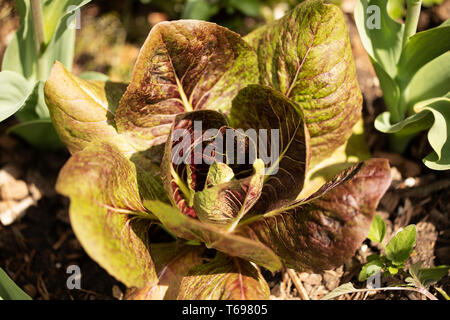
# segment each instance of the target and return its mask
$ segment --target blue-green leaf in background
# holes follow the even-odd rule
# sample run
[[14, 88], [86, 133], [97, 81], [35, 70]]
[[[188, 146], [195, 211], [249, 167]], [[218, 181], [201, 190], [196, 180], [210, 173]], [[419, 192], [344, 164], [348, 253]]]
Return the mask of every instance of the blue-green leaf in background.
[[6, 133], [12, 133], [18, 136], [27, 141], [31, 145], [40, 149], [49, 150], [54, 150], [60, 148], [64, 146], [60, 140], [50, 119], [39, 119], [37, 120], [29, 121], [20, 123], [8, 129]]
[[[402, 50], [402, 40], [404, 29], [404, 25], [398, 23], [390, 18], [386, 10], [387, 4], [387, 0], [359, 0], [354, 11], [356, 25], [363, 44], [373, 61], [377, 62], [386, 72], [390, 77], [395, 78], [397, 67], [397, 63], [400, 57]], [[375, 24], [378, 13], [379, 9], [379, 25]]]
[[31, 18], [31, 8], [29, 0], [15, 0], [17, 11], [20, 17], [20, 27], [12, 39], [5, 51], [2, 63], [2, 71], [8, 70], [16, 72], [22, 75], [30, 81], [37, 80], [36, 67], [35, 63], [38, 58], [38, 54], [36, 48], [34, 35]]
[[11, 116], [15, 113], [21, 108], [22, 108], [26, 101], [33, 92], [33, 88], [32, 84], [28, 81], [21, 75], [15, 72], [9, 71], [2, 71], [0, 74], [0, 122]]
[[[421, 67], [408, 82], [406, 87], [402, 91], [402, 101], [405, 106], [405, 110], [409, 112], [409, 114], [413, 114], [415, 104], [425, 100], [432, 99], [438, 97], [442, 97], [450, 94], [450, 52], [447, 52], [432, 60]], [[450, 35], [450, 28], [447, 29]]]
[[446, 97], [441, 98], [434, 98], [417, 103], [414, 107], [414, 114], [400, 122], [392, 124], [389, 119], [389, 113], [385, 112], [378, 116], [375, 121], [375, 127], [379, 130], [386, 133], [393, 133], [405, 136], [409, 136], [423, 130], [429, 129], [428, 136], [428, 140], [434, 151], [423, 159], [425, 165], [430, 168], [436, 170], [446, 170], [450, 169], [450, 128], [448, 124], [450, 123], [450, 98]]
[[450, 50], [450, 26], [450, 19], [438, 27], [427, 30], [417, 33], [411, 37], [409, 39], [402, 53], [398, 62], [398, 76], [400, 81], [403, 81], [412, 77], [419, 69], [432, 60]]

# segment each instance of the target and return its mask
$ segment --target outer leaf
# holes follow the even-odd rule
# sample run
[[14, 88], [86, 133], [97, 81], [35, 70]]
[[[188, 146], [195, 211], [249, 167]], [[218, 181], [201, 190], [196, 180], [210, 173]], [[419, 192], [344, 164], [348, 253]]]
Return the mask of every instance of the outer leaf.
[[363, 162], [371, 157], [366, 141], [364, 133], [364, 126], [361, 118], [353, 128], [352, 135], [346, 143], [338, 148], [325, 159], [308, 170], [303, 189], [296, 199], [302, 199], [311, 195], [315, 192], [322, 186], [332, 179], [338, 174], [349, 167], [359, 162]]
[[0, 122], [11, 116], [15, 113], [21, 108], [22, 108], [26, 101], [33, 92], [33, 85], [28, 82], [24, 77], [19, 74], [15, 72], [9, 71], [2, 71], [0, 74]]
[[386, 225], [384, 221], [379, 215], [375, 215], [369, 230], [368, 236], [367, 236], [370, 240], [375, 242], [382, 243], [383, 240], [386, 232]]
[[268, 155], [272, 150], [272, 135], [271, 130], [278, 130], [279, 138], [274, 142], [278, 144], [278, 154], [270, 154], [271, 160], [270, 167], [266, 168], [266, 175], [264, 179], [264, 187], [260, 198], [253, 211], [261, 213], [280, 206], [284, 202], [295, 199], [303, 187], [306, 171], [309, 166], [310, 154], [310, 140], [301, 109], [279, 93], [269, 87], [258, 85], [250, 85], [241, 91], [233, 101], [233, 105], [230, 115], [231, 126], [237, 128], [260, 130], [267, 130], [267, 142], [262, 140], [259, 135], [259, 159], [263, 150]]
[[92, 141], [101, 139], [110, 141], [118, 146], [125, 154], [129, 155], [135, 151], [126, 141], [123, 137], [118, 134], [115, 128], [114, 117], [115, 111], [121, 96], [125, 90], [126, 85], [117, 83], [94, 81], [86, 81], [74, 76], [66, 70], [61, 63], [56, 62], [52, 71], [50, 78], [46, 81], [45, 88], [45, 100], [51, 113], [51, 117], [57, 132], [63, 142], [73, 154], [74, 153], [81, 150], [85, 147]]
[[131, 300], [175, 300], [178, 295], [181, 282], [190, 269], [202, 263], [201, 253], [203, 252], [203, 247], [199, 246], [181, 246], [175, 242], [171, 243], [163, 243], [151, 245], [151, 254], [155, 262], [157, 272], [159, 280], [158, 284], [148, 287], [138, 289], [134, 288], [127, 296], [126, 299]]
[[234, 257], [239, 257], [251, 261], [272, 271], [277, 270], [281, 268], [281, 263], [278, 257], [267, 247], [258, 241], [249, 239], [237, 234], [227, 233], [215, 226], [198, 221], [185, 215], [177, 209], [173, 207], [158, 201], [144, 201], [144, 205], [173, 233], [177, 236], [189, 240], [203, 241], [208, 248], [213, 248]]
[[213, 23], [191, 20], [160, 23], [153, 28], [142, 48], [137, 62], [135, 66], [131, 83], [121, 101], [116, 117], [118, 130], [127, 134], [137, 147], [145, 149], [149, 146], [165, 142], [175, 115], [182, 112], [203, 109], [211, 109], [228, 112], [232, 98], [236, 95], [240, 88], [257, 81], [256, 55], [239, 35]]
[[392, 261], [393, 264], [398, 265], [402, 265], [410, 256], [413, 251], [416, 241], [416, 229], [415, 225], [409, 225], [395, 236], [390, 241], [387, 245], [385, 250], [387, 258]]
[[56, 187], [57, 191], [71, 198], [70, 217], [72, 226], [77, 237], [88, 254], [112, 275], [129, 287], [142, 287], [154, 284], [158, 281], [152, 259], [148, 250], [147, 233], [148, 221], [132, 219], [130, 215], [135, 214], [146, 217], [146, 211], [141, 202], [138, 189], [135, 169], [131, 162], [124, 157], [118, 148], [105, 142], [91, 144], [82, 151], [75, 153], [62, 169], [59, 176]]
[[292, 204], [281, 209], [272, 211], [258, 217], [253, 217], [241, 223], [242, 227], [241, 231], [248, 234], [251, 238], [258, 239], [272, 249], [282, 260], [286, 266], [298, 270], [308, 270], [319, 271], [329, 269], [340, 265], [351, 258], [366, 237], [378, 203], [390, 184], [391, 179], [388, 161], [383, 159], [372, 159], [348, 169], [307, 199], [297, 201]]
[[353, 127], [360, 117], [362, 98], [357, 81], [350, 43], [343, 14], [337, 6], [326, 4], [319, 0], [309, 0], [301, 3], [292, 11], [284, 17], [246, 37], [258, 53], [258, 65], [260, 73], [260, 83], [271, 86], [300, 105], [304, 112], [309, 132], [311, 136], [312, 163], [314, 164], [329, 156], [330, 152], [343, 144], [350, 137]]
[[255, 266], [245, 260], [229, 257], [225, 255], [218, 254], [212, 262], [193, 268], [183, 280], [181, 284], [178, 300], [256, 300], [269, 299], [270, 293], [269, 287], [259, 271]]
[[23, 291], [12, 281], [4, 270], [0, 268], [0, 300], [33, 300]]

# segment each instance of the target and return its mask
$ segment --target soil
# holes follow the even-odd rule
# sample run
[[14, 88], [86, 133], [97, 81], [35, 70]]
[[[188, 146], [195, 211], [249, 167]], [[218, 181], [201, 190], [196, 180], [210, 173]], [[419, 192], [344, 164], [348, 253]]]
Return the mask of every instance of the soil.
[[[25, 199], [29, 199], [26, 211], [11, 224], [4, 227], [0, 222], [0, 265], [20, 287], [24, 289], [32, 298], [40, 300], [57, 299], [122, 299], [125, 288], [122, 284], [110, 276], [86, 254], [73, 233], [68, 218], [69, 200], [54, 192], [54, 186], [59, 170], [70, 156], [64, 149], [56, 152], [35, 150], [19, 139], [5, 133], [15, 120], [0, 122], [0, 181], [3, 174], [8, 177], [11, 188], [17, 188], [23, 195], [16, 200], [13, 195], [18, 193], [0, 189], [0, 211], [6, 207], [13, 210]], [[364, 98], [363, 114], [367, 141], [373, 156], [389, 158], [392, 167], [393, 183], [381, 201], [377, 211], [387, 222], [387, 239], [409, 224], [416, 224], [418, 230], [417, 243], [411, 262], [423, 260], [426, 266], [450, 264], [450, 171], [436, 172], [425, 167], [420, 160], [430, 151], [425, 134], [416, 137], [404, 155], [389, 152], [387, 137], [375, 130], [373, 124], [375, 117], [385, 110], [377, 80], [369, 59], [360, 41], [352, 16], [354, 0], [342, 1], [351, 40], [359, 82]], [[318, 299], [341, 284], [351, 281], [357, 288], [365, 285], [358, 281], [358, 274], [368, 255], [379, 252], [381, 248], [367, 240], [353, 259], [337, 269], [325, 271], [321, 274], [300, 273], [284, 270], [273, 274], [262, 270], [270, 286], [272, 299]], [[4, 1], [0, 6], [0, 59], [5, 47], [7, 35], [18, 27], [17, 17], [11, 7], [12, 1]], [[420, 29], [426, 29], [434, 26], [449, 17], [450, 0], [440, 6], [422, 10]], [[348, 300], [371, 299], [425, 299], [416, 293], [397, 292], [369, 293], [348, 294], [338, 298]], [[82, 271], [81, 290], [68, 290], [66, 283], [70, 274], [66, 272], [69, 265], [79, 265]], [[447, 276], [436, 285], [449, 292], [450, 280]], [[86, 10], [93, 15], [101, 15], [104, 9], [90, 5]], [[137, 44], [127, 43], [128, 49], [135, 60]], [[83, 70], [83, 60], [79, 54], [75, 70]], [[383, 284], [391, 284], [393, 279], [382, 279]], [[163, 13], [158, 18], [154, 15], [148, 19], [164, 19]], [[432, 289], [432, 293], [441, 299], [440, 295]]]

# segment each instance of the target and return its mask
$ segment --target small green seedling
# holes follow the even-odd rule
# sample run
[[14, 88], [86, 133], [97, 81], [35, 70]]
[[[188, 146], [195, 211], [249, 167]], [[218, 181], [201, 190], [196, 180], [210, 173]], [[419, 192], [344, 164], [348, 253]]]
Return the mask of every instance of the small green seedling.
[[32, 300], [30, 296], [29, 296], [16, 285], [13, 281], [1, 267], [0, 269], [0, 300]]
[[355, 20], [363, 44], [370, 57], [379, 81], [387, 111], [379, 115], [375, 121], [375, 126], [379, 131], [390, 134], [391, 148], [398, 152], [404, 152], [412, 138], [421, 131], [428, 130], [428, 141], [434, 151], [423, 159], [424, 164], [428, 167], [435, 170], [445, 170], [450, 169], [450, 88], [450, 20], [446, 21], [437, 27], [422, 32], [416, 33], [420, 13], [421, 1], [413, 0], [407, 0], [407, 10], [406, 19], [404, 25], [390, 18], [387, 11], [387, 0], [360, 0], [355, 9]]
[[[359, 281], [365, 281], [379, 274], [394, 276], [398, 274], [403, 277], [405, 282], [392, 287], [388, 287], [357, 289], [350, 283], [343, 284], [321, 299], [328, 300], [343, 294], [355, 292], [365, 292], [375, 290], [406, 290], [418, 292], [423, 294], [431, 300], [438, 299], [430, 293], [428, 289], [442, 278], [448, 274], [449, 266], [444, 265], [428, 268], [421, 268], [423, 261], [412, 264], [406, 273], [405, 265], [406, 261], [412, 256], [416, 242], [416, 229], [415, 225], [410, 225], [399, 232], [384, 246], [383, 242], [386, 231], [386, 225], [384, 221], [380, 216], [376, 215], [369, 230], [368, 239], [383, 246], [384, 254], [375, 254], [371, 255], [367, 258], [367, 262], [361, 269], [359, 276]], [[449, 296], [440, 288], [435, 288], [446, 300]]]

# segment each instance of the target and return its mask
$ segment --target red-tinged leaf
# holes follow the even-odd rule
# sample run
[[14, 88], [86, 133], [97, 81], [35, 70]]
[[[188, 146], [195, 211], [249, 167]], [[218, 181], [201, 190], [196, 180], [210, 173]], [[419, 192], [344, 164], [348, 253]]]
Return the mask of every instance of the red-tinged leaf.
[[120, 148], [122, 152], [128, 156], [132, 154], [135, 150], [126, 140], [123, 136], [118, 134], [115, 128], [114, 115], [120, 99], [126, 88], [126, 84], [109, 82], [95, 81], [87, 81], [72, 75], [60, 62], [55, 62], [51, 74], [44, 87], [45, 96], [45, 100], [50, 112], [51, 118], [55, 128], [61, 140], [72, 154], [86, 147], [90, 142], [98, 140], [108, 141]]
[[212, 23], [192, 20], [161, 22], [153, 28], [143, 46], [134, 69], [132, 80], [120, 103], [116, 117], [118, 130], [131, 138], [137, 148], [142, 149], [165, 142], [175, 115], [189, 111], [204, 109], [218, 110], [227, 113], [232, 99], [240, 89], [248, 84], [257, 82], [256, 54], [238, 34]]
[[333, 181], [323, 187], [314, 195], [306, 199], [298, 201], [281, 209], [273, 211], [258, 217], [251, 218], [247, 221], [242, 221], [239, 231], [246, 234], [251, 238], [257, 239], [272, 249], [281, 259], [286, 266], [300, 271], [319, 271], [329, 269], [340, 265], [353, 256], [355, 252], [366, 238], [378, 203], [390, 184], [391, 179], [388, 161], [383, 159], [371, 159], [361, 164], [355, 165], [341, 174]]
[[203, 160], [203, 145], [212, 141], [203, 141], [205, 131], [209, 129], [218, 129], [226, 125], [226, 118], [221, 114], [215, 111], [209, 110], [205, 110], [182, 114], [176, 117], [170, 134], [170, 138], [166, 144], [165, 151], [161, 167], [162, 176], [165, 188], [171, 202], [181, 210], [185, 214], [193, 217], [197, 216], [193, 207], [193, 192], [204, 188], [209, 167]]
[[[294, 200], [303, 188], [306, 170], [309, 166], [310, 154], [310, 140], [301, 109], [294, 103], [278, 92], [266, 86], [256, 85], [250, 85], [239, 92], [233, 102], [233, 106], [230, 115], [230, 123], [235, 128], [242, 128], [246, 130], [256, 130], [258, 134], [258, 158], [264, 159], [267, 167], [262, 194], [252, 211], [258, 214], [277, 208], [289, 201]], [[264, 130], [267, 134], [264, 138], [260, 130]]]
[[281, 268], [281, 263], [278, 257], [274, 254], [272, 250], [257, 240], [249, 239], [237, 234], [225, 232], [224, 230], [210, 224], [204, 223], [184, 215], [181, 211], [174, 207], [158, 201], [144, 201], [145, 207], [151, 211], [163, 224], [166, 228], [178, 237], [188, 240], [194, 240], [202, 242], [209, 248], [213, 248], [234, 257], [239, 257], [243, 259], [251, 261], [272, 271], [277, 270]]
[[[149, 224], [149, 216], [142, 204], [140, 199], [136, 175], [136, 170], [133, 164], [123, 156], [119, 149], [113, 145], [105, 142], [100, 142], [91, 144], [80, 152], [75, 153], [64, 166], [59, 175], [56, 187], [57, 191], [70, 198], [70, 218], [73, 229], [79, 241], [90, 257], [102, 266], [113, 276], [128, 286], [143, 287], [157, 283], [157, 277], [153, 262], [148, 249], [147, 231]], [[146, 219], [139, 219], [134, 216], [142, 217]]]
[[237, 258], [233, 258], [219, 253], [214, 260], [209, 263], [198, 266], [191, 269], [188, 275], [183, 278], [180, 288], [180, 292], [178, 296], [178, 300], [258, 300], [269, 299], [270, 293], [269, 287], [259, 271], [256, 267], [247, 261]]
[[190, 269], [203, 263], [203, 259], [200, 257], [205, 248], [201, 246], [191, 246], [181, 245], [175, 242], [170, 243], [151, 244], [151, 254], [154, 259], [159, 280], [158, 284], [149, 287], [139, 288], [133, 288], [128, 291], [125, 298], [128, 300], [175, 300], [178, 295], [181, 282], [184, 276], [187, 275]]
[[196, 214], [202, 222], [217, 224], [223, 226], [227, 226], [228, 230], [233, 229], [252, 207], [260, 197], [262, 191], [264, 174], [264, 163], [259, 158], [254, 164], [254, 174], [249, 177], [231, 181], [215, 185], [195, 193], [194, 198], [194, 206]]
[[260, 79], [259, 83], [270, 86], [298, 104], [303, 109], [308, 129], [311, 136], [311, 164], [314, 165], [326, 158], [337, 148], [345, 143], [352, 133], [352, 128], [361, 117], [362, 97], [357, 80], [350, 42], [344, 16], [341, 9], [335, 5], [325, 3], [321, 0], [308, 0], [302, 2], [284, 16], [270, 24], [256, 30], [244, 38], [257, 51]]

